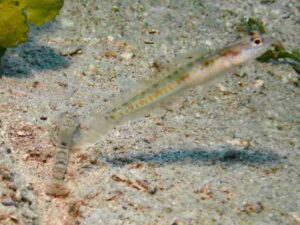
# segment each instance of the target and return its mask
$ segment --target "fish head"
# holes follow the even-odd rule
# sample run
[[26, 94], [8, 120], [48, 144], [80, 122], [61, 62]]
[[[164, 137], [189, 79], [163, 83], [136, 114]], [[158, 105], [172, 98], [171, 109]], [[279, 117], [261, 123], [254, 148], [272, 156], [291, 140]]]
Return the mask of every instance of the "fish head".
[[230, 59], [231, 63], [235, 65], [239, 65], [250, 60], [252, 60], [258, 57], [268, 50], [267, 49], [271, 46], [274, 41], [274, 40], [267, 36], [254, 31], [250, 32], [248, 36], [244, 40], [239, 43], [230, 47], [231, 51]]

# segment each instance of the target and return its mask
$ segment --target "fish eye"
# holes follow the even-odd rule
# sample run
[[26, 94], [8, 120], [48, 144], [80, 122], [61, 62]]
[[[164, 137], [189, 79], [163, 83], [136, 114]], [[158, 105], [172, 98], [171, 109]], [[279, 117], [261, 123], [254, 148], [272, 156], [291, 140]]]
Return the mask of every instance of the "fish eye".
[[260, 45], [261, 44], [261, 40], [259, 39], [255, 39], [254, 42], [256, 45]]
[[251, 42], [256, 46], [258, 46], [262, 45], [262, 39], [258, 37], [254, 38], [251, 38]]

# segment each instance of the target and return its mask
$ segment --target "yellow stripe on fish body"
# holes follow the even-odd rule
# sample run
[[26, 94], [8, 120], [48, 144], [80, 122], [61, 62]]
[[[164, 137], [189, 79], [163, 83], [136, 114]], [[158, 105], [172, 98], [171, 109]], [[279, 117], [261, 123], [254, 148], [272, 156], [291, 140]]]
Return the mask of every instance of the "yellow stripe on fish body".
[[111, 121], [118, 121], [124, 117], [131, 114], [131, 113], [136, 112], [163, 100], [168, 97], [179, 92], [179, 91], [187, 88], [191, 86], [195, 85], [195, 73], [196, 75], [201, 72], [210, 67], [215, 63], [218, 58], [214, 56], [214, 57], [207, 59], [203, 62], [203, 57], [197, 57], [194, 61], [175, 71], [166, 77], [162, 80], [149, 87], [149, 88], [133, 97], [119, 107], [112, 110], [107, 117]]
[[190, 74], [186, 72], [187, 67], [178, 71], [176, 71], [158, 83], [156, 83], [144, 91], [135, 96], [123, 104], [119, 107], [112, 110], [109, 114], [107, 118], [114, 121], [117, 121], [130, 114], [134, 112], [138, 111], [156, 103], [175, 93], [186, 85], [186, 81], [189, 77]]

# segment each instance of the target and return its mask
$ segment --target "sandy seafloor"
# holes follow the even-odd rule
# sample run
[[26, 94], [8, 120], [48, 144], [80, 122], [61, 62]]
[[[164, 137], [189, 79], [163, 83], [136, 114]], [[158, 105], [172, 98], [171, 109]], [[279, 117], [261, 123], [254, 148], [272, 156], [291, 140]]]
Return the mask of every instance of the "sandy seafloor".
[[101, 137], [95, 145], [88, 149], [73, 149], [65, 182], [70, 192], [67, 197], [54, 197], [46, 195], [55, 149], [48, 137], [55, 117], [63, 111], [74, 112], [81, 116], [110, 107], [114, 98], [136, 88], [134, 81], [147, 79], [157, 70], [156, 65], [197, 48], [218, 49], [239, 38], [237, 26], [243, 16], [259, 18], [264, 22], [269, 33], [291, 50], [300, 47], [300, 30], [299, 1], [280, 0], [264, 4], [260, 1], [196, 1], [168, 1], [164, 0], [126, 1], [75, 0], [66, 2], [61, 12], [54, 22], [31, 30], [29, 42], [7, 51], [3, 61], [3, 76], [0, 82], [0, 199], [0, 224], [73, 224], [94, 225], [101, 224], [176, 225], [224, 224], [291, 225], [300, 224], [300, 158], [299, 154], [300, 118], [300, 101], [299, 76], [290, 66], [251, 62], [224, 75], [224, 78], [208, 86], [194, 88], [170, 105], [120, 125]]

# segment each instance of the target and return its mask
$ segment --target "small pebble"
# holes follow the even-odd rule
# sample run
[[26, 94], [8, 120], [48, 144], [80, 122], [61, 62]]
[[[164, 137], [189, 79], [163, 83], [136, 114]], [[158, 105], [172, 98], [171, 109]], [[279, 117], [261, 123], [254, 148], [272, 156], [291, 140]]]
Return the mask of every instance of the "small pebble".
[[121, 54], [121, 58], [125, 60], [128, 60], [134, 57], [134, 54], [131, 52], [124, 52]]
[[228, 144], [235, 147], [243, 148], [247, 148], [250, 144], [249, 140], [236, 139], [232, 139], [230, 140], [225, 141], [228, 143], [226, 144]]
[[112, 59], [117, 57], [117, 54], [111, 51], [108, 51], [104, 52], [104, 57], [107, 59]]
[[208, 46], [210, 47], [213, 46], [213, 42], [210, 40], [205, 40], [205, 42], [204, 43]]
[[258, 213], [262, 212], [262, 211], [264, 208], [261, 202], [257, 202], [253, 203], [247, 203], [243, 205], [242, 211], [248, 213], [246, 214], [254, 213]]
[[154, 34], [158, 33], [157, 30], [153, 29], [151, 29], [149, 30], [148, 31], [149, 34]]
[[10, 199], [4, 199], [3, 201], [2, 199], [2, 203], [1, 201], [2, 205], [7, 206], [13, 206], [17, 207], [17, 203], [13, 201]]
[[262, 80], [258, 80], [260, 79], [256, 80], [255, 80], [253, 84], [254, 89], [255, 88], [259, 88], [263, 86], [264, 85], [264, 81]]
[[112, 42], [116, 39], [112, 36], [110, 34], [107, 38], [107, 40], [110, 42]]
[[97, 73], [97, 68], [95, 64], [90, 64], [88, 70], [89, 68], [89, 72], [94, 73], [94, 74]]
[[46, 121], [44, 120], [47, 120], [47, 116], [42, 116], [41, 115], [40, 120]]

